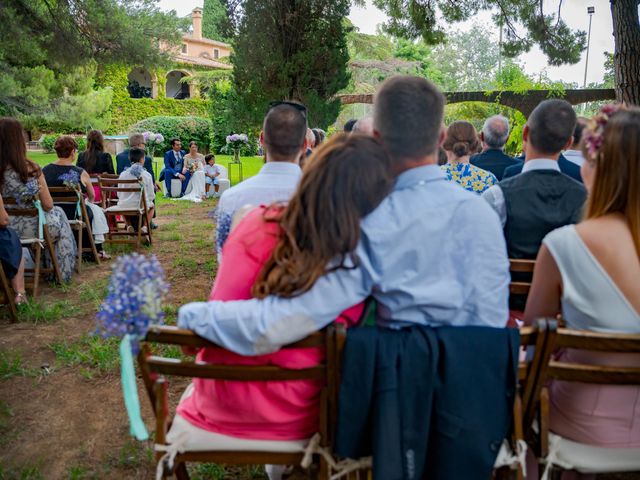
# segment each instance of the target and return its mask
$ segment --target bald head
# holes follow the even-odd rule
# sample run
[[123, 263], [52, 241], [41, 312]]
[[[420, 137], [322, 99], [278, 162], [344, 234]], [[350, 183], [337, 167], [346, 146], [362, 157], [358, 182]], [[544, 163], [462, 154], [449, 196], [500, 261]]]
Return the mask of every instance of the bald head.
[[263, 140], [269, 161], [289, 161], [293, 162], [297, 161], [304, 144], [307, 131], [307, 125], [306, 116], [298, 109], [286, 104], [282, 104], [271, 108], [265, 117], [263, 125]]
[[373, 130], [374, 132], [373, 123], [373, 118], [369, 117], [365, 117], [357, 121], [353, 126], [352, 133], [356, 133], [365, 135], [369, 136], [373, 136]]
[[483, 141], [489, 148], [496, 149], [502, 149], [508, 140], [510, 131], [509, 128], [509, 123], [507, 118], [501, 115], [497, 115], [490, 117], [485, 121], [482, 131]]

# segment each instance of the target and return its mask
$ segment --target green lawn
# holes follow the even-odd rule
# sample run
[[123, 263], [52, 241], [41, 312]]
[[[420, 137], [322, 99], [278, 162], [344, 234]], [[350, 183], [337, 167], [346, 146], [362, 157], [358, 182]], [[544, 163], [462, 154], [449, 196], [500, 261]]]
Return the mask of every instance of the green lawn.
[[[245, 179], [257, 174], [263, 164], [263, 157], [242, 157], [243, 175]], [[56, 153], [48, 153], [28, 152], [28, 157], [40, 165], [44, 166], [56, 160]], [[229, 171], [229, 163], [232, 158], [230, 155], [216, 155], [216, 161], [220, 164], [225, 166]], [[237, 165], [233, 165], [230, 170], [229, 174], [232, 185], [238, 183], [239, 178]], [[163, 157], [154, 157], [154, 168], [159, 174], [163, 167]], [[115, 157], [114, 159], [114, 170], [115, 168]]]

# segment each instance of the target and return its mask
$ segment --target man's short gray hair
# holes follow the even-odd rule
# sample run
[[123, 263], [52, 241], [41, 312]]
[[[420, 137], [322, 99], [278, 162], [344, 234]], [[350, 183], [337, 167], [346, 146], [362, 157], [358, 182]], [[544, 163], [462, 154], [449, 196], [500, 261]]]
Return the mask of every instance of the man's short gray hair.
[[136, 147], [141, 144], [145, 143], [143, 134], [138, 133], [134, 133], [129, 136], [129, 147]]
[[490, 117], [485, 121], [482, 132], [483, 132], [484, 142], [491, 148], [496, 148], [500, 149], [504, 147], [509, 137], [510, 132], [508, 119], [501, 115], [497, 115]]

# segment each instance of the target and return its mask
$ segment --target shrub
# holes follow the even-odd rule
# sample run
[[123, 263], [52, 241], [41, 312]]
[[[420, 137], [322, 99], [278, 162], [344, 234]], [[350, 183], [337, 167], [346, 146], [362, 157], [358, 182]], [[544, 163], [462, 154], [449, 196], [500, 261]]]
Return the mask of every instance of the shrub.
[[[44, 135], [42, 140], [41, 145], [43, 149], [46, 153], [50, 153], [54, 151], [54, 146], [56, 139], [60, 136], [66, 134], [60, 133], [55, 134], [48, 134]], [[83, 152], [86, 148], [86, 138], [82, 136], [73, 136], [78, 144], [78, 152]]]
[[164, 152], [170, 149], [170, 142], [172, 138], [178, 138], [182, 141], [184, 150], [188, 150], [188, 143], [191, 141], [196, 141], [202, 154], [209, 151], [212, 135], [212, 122], [209, 118], [192, 117], [154, 116], [140, 121], [131, 128], [131, 132], [136, 132], [141, 133], [147, 131], [163, 134], [165, 141], [156, 147], [156, 152]]

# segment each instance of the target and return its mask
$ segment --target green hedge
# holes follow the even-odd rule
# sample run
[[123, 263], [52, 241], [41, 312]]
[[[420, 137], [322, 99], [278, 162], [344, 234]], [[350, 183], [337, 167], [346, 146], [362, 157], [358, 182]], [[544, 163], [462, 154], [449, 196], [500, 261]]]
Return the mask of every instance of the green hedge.
[[[50, 153], [54, 151], [54, 144], [58, 137], [66, 134], [60, 133], [56, 134], [50, 134], [44, 135], [42, 140], [41, 145], [43, 149], [46, 153]], [[73, 136], [78, 144], [78, 152], [83, 152], [86, 148], [86, 138], [82, 136]]]
[[184, 149], [188, 151], [188, 145], [190, 141], [197, 141], [200, 152], [204, 153], [209, 151], [213, 133], [212, 124], [210, 118], [190, 117], [156, 116], [148, 118], [137, 123], [131, 127], [131, 131], [141, 133], [148, 131], [162, 134], [165, 140], [163, 143], [156, 147], [156, 155], [160, 152], [164, 152], [170, 149], [170, 140], [173, 138], [180, 138]]
[[[122, 134], [129, 133], [131, 126], [144, 119], [155, 116], [190, 116], [201, 117], [208, 116], [209, 105], [207, 100], [196, 98], [181, 100], [166, 98], [165, 93], [167, 70], [156, 69], [155, 71], [158, 81], [158, 98], [154, 99], [147, 98], [137, 99], [131, 98], [127, 90], [128, 77], [131, 67], [120, 65], [101, 66], [96, 80], [97, 86], [110, 87], [113, 91], [113, 98], [111, 106], [111, 125], [105, 134]], [[190, 71], [198, 70], [192, 66], [187, 66]]]

